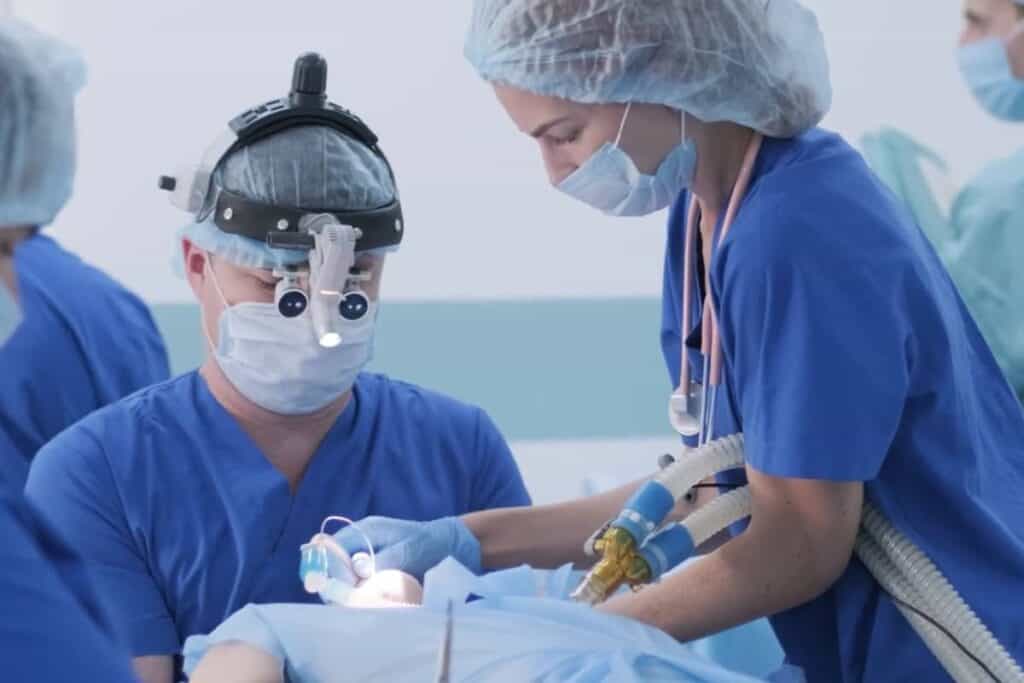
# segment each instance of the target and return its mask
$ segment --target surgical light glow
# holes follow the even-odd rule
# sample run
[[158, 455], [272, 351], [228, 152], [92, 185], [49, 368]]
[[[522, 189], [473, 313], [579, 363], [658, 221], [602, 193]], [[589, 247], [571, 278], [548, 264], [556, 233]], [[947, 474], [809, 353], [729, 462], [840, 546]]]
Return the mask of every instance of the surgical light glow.
[[342, 338], [340, 334], [333, 332], [329, 332], [322, 335], [319, 340], [320, 345], [324, 348], [334, 348], [340, 345], [342, 341]]

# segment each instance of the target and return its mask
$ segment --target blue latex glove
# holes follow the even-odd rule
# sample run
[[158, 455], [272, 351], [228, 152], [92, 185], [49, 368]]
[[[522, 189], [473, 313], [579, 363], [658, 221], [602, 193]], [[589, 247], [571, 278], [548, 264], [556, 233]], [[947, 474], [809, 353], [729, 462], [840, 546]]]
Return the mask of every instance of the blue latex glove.
[[376, 570], [398, 569], [412, 575], [421, 581], [426, 572], [450, 556], [475, 573], [481, 573], [481, 551], [479, 542], [458, 517], [447, 517], [428, 522], [417, 522], [384, 517], [369, 517], [357, 523], [358, 529], [350, 525], [334, 535], [336, 540], [350, 555], [368, 551], [363, 533], [370, 537], [376, 557]]

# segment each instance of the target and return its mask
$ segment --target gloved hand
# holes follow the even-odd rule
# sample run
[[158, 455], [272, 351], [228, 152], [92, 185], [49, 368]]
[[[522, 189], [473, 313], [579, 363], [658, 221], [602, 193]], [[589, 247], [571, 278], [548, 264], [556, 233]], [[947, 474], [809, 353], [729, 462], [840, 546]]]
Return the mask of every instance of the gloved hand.
[[458, 517], [447, 517], [428, 522], [417, 522], [384, 517], [369, 517], [357, 522], [357, 526], [348, 526], [335, 534], [336, 541], [351, 555], [368, 551], [363, 533], [369, 537], [376, 555], [376, 570], [398, 569], [412, 575], [421, 581], [426, 572], [449, 556], [453, 557], [475, 574], [481, 573], [481, 551], [479, 542]]

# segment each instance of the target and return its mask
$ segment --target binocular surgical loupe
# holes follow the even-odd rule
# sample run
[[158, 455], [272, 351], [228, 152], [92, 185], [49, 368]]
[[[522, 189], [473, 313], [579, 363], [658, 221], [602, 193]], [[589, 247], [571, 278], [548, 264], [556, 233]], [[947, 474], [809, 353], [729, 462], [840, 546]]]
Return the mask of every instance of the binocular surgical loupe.
[[305, 216], [300, 222], [300, 227], [312, 236], [313, 248], [309, 252], [307, 277], [308, 293], [301, 288], [301, 271], [292, 269], [274, 271], [283, 278], [277, 286], [276, 306], [284, 317], [297, 317], [309, 309], [318, 343], [325, 348], [332, 348], [342, 344], [345, 328], [360, 324], [370, 312], [370, 298], [361, 288], [361, 284], [371, 279], [372, 275], [355, 265], [355, 246], [362, 232], [357, 228], [339, 224], [331, 214]]

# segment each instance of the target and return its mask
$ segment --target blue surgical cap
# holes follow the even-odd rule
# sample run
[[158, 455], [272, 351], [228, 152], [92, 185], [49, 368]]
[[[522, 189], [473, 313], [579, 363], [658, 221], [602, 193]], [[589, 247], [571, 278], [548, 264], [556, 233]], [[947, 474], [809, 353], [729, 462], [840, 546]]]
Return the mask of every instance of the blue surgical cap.
[[[225, 190], [254, 201], [291, 208], [338, 211], [372, 209], [386, 205], [396, 198], [396, 188], [385, 162], [365, 145], [331, 128], [323, 126], [301, 126], [285, 130], [237, 150], [220, 163], [213, 177], [214, 191]], [[185, 226], [180, 235], [201, 248], [239, 266], [268, 269], [301, 263], [307, 260], [305, 252], [269, 248], [265, 243], [221, 231], [211, 218]]]
[[19, 21], [0, 19], [0, 227], [41, 226], [51, 223], [70, 197], [76, 164], [76, 149], [74, 115], [74, 97], [85, 81], [85, 65], [75, 50]]
[[731, 121], [776, 137], [790, 137], [818, 124], [831, 105], [831, 91], [828, 62], [823, 39], [815, 15], [794, 0], [476, 0], [465, 50], [466, 56], [485, 81], [582, 103], [654, 103], [682, 110], [704, 121]]

